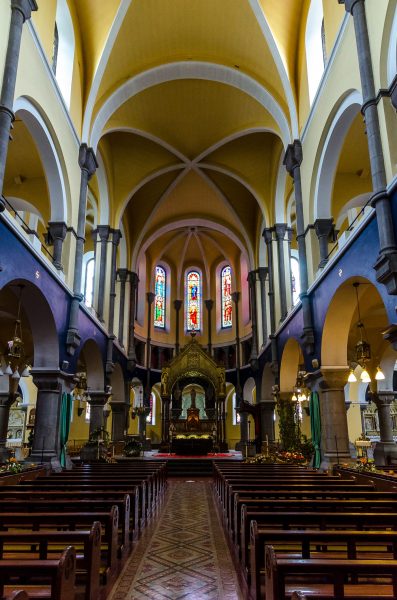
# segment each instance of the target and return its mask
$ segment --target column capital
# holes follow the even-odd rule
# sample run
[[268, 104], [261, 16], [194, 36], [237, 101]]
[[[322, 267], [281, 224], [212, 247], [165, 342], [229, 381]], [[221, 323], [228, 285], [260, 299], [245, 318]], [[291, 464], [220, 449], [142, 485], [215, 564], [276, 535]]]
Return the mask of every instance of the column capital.
[[322, 381], [319, 383], [319, 387], [323, 390], [342, 390], [346, 384], [349, 371], [349, 366], [321, 366]]
[[136, 272], [130, 271], [129, 274], [130, 281], [131, 287], [136, 288], [139, 282], [139, 278]]
[[181, 309], [182, 305], [182, 300], [175, 299], [173, 303], [174, 307], [175, 310], [178, 311]]
[[127, 410], [128, 406], [126, 403], [118, 401], [113, 400], [109, 402], [110, 405], [113, 413], [120, 414], [126, 410]]
[[24, 21], [28, 20], [31, 16], [31, 12], [38, 10], [38, 6], [36, 0], [11, 0], [11, 10], [18, 10], [23, 15]]
[[147, 292], [146, 297], [147, 297], [147, 301], [149, 305], [149, 306], [153, 303], [155, 298], [155, 294], [152, 292]]
[[89, 390], [89, 395], [88, 393], [89, 398], [88, 403], [92, 406], [104, 406], [108, 400], [110, 395], [110, 393], [104, 390], [97, 390], [93, 391]]
[[53, 222], [48, 222], [48, 230], [49, 234], [53, 241], [56, 238], [60, 239], [63, 241], [65, 239], [67, 231], [67, 224], [64, 222], [59, 221], [59, 222], [51, 221]]
[[256, 281], [257, 271], [255, 270], [253, 270], [248, 273], [247, 280], [250, 286], [254, 286]]
[[357, 2], [362, 2], [364, 5], [364, 1], [366, 0], [338, 0], [339, 5], [340, 4], [344, 4], [346, 12], [347, 12], [353, 15], [353, 11], [355, 4], [359, 3]]
[[264, 228], [263, 232], [262, 233], [264, 240], [266, 244], [270, 244], [273, 240], [273, 234], [274, 228]]
[[37, 367], [31, 369], [30, 374], [32, 375], [33, 381], [39, 391], [46, 390], [57, 391], [61, 391], [63, 387], [62, 383], [66, 383], [71, 386], [73, 385], [73, 380], [75, 376], [72, 374], [63, 372], [59, 369], [50, 369]]
[[324, 218], [316, 219], [314, 223], [314, 227], [317, 237], [325, 236], [328, 237], [331, 233], [333, 229], [333, 225], [334, 225], [332, 216], [329, 218]]
[[293, 177], [294, 170], [301, 165], [303, 158], [302, 144], [300, 140], [294, 140], [293, 144], [289, 144], [285, 153], [283, 164], [286, 168], [287, 172]]
[[120, 282], [125, 283], [127, 279], [128, 274], [128, 270], [125, 268], [121, 268], [117, 270], [117, 275], [119, 279]]
[[265, 282], [267, 278], [269, 271], [268, 267], [260, 267], [257, 269], [258, 277], [261, 283]]
[[287, 227], [286, 231], [287, 237], [287, 241], [290, 242], [292, 241], [294, 230], [292, 227]]
[[120, 230], [118, 229], [113, 229], [112, 231], [111, 229], [112, 235], [112, 243], [117, 247], [119, 244], [121, 237], [122, 239], [122, 234]]
[[213, 307], [214, 303], [215, 302], [211, 299], [207, 299], [209, 300], [205, 300], [205, 305], [208, 311], [211, 311]]
[[286, 231], [288, 227], [286, 223], [277, 223], [274, 225], [274, 229], [277, 241], [278, 240], [284, 240]]
[[395, 400], [397, 396], [397, 392], [392, 390], [382, 390], [375, 392], [370, 392], [369, 394], [370, 398], [377, 406], [382, 405], [389, 405]]
[[108, 241], [111, 229], [109, 225], [98, 225], [96, 230], [99, 237], [101, 241]]
[[240, 292], [238, 291], [236, 291], [231, 294], [232, 299], [235, 304], [238, 304], [240, 297]]
[[88, 175], [89, 180], [95, 172], [98, 167], [98, 164], [96, 159], [95, 154], [92, 148], [88, 147], [86, 143], [81, 143], [79, 150], [78, 163], [81, 169], [82, 170], [86, 171]]

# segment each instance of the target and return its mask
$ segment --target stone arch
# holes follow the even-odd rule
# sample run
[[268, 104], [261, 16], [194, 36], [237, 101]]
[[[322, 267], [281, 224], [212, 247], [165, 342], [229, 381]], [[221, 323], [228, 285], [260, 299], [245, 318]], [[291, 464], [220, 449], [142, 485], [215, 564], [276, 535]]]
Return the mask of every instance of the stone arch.
[[245, 382], [244, 384], [243, 391], [243, 399], [247, 402], [251, 404], [254, 404], [254, 391], [256, 391], [256, 386], [255, 381], [253, 377], [249, 377]]
[[87, 379], [87, 385], [90, 391], [100, 391], [104, 389], [104, 369], [102, 355], [100, 348], [94, 339], [87, 339], [81, 349], [79, 357], [85, 363]]
[[338, 107], [330, 125], [324, 142], [321, 151], [315, 184], [313, 212], [314, 210], [314, 220], [322, 218], [329, 218], [331, 216], [331, 204], [334, 179], [339, 157], [341, 153], [345, 139], [350, 127], [361, 108], [362, 102], [362, 94], [356, 90], [351, 90], [342, 100]]
[[280, 393], [291, 393], [295, 385], [298, 368], [302, 356], [303, 356], [301, 347], [296, 338], [290, 337], [286, 343], [283, 350], [280, 363]]
[[115, 363], [113, 371], [110, 378], [110, 383], [112, 387], [112, 395], [113, 401], [120, 402], [125, 402], [125, 385], [123, 372], [120, 363]]
[[275, 383], [275, 378], [272, 370], [271, 363], [266, 363], [263, 369], [261, 383], [261, 392], [260, 401], [266, 401], [273, 400], [273, 387]]
[[39, 109], [33, 102], [33, 100], [25, 96], [18, 97], [14, 104], [14, 111], [23, 121], [36, 144], [43, 166], [48, 188], [51, 208], [51, 221], [58, 221], [68, 223], [68, 217], [70, 217], [70, 194], [66, 183], [67, 179], [64, 174], [62, 165], [63, 161], [61, 158], [57, 149], [59, 145], [50, 131]]

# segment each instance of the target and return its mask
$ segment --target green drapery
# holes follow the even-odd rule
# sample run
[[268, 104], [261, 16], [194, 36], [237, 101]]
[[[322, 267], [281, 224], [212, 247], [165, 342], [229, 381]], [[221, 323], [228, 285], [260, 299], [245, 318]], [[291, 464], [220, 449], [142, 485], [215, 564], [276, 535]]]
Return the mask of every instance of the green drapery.
[[312, 442], [314, 446], [313, 467], [315, 468], [319, 468], [321, 463], [321, 422], [319, 402], [319, 397], [317, 392], [312, 392], [310, 396], [309, 406], [310, 414], [310, 421]]
[[72, 408], [72, 395], [64, 392], [62, 395], [61, 407], [60, 422], [60, 442], [61, 446], [60, 457], [60, 462], [62, 467], [66, 467], [66, 442], [67, 444], [70, 429], [70, 425]]

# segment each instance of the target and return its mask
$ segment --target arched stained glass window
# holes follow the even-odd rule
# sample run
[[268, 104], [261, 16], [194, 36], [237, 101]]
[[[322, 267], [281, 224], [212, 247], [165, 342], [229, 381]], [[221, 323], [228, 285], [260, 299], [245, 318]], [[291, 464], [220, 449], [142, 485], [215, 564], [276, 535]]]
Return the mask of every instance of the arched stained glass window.
[[222, 328], [227, 328], [232, 326], [232, 314], [233, 310], [232, 306], [231, 287], [231, 282], [232, 272], [230, 266], [227, 266], [222, 269], [221, 274], [221, 299], [222, 321]]
[[165, 315], [166, 293], [166, 273], [164, 269], [160, 266], [156, 266], [155, 273], [155, 295], [154, 318], [154, 327], [165, 328]]
[[201, 281], [200, 274], [196, 271], [191, 271], [187, 273], [185, 290], [186, 294], [186, 325], [187, 331], [199, 331], [201, 327]]

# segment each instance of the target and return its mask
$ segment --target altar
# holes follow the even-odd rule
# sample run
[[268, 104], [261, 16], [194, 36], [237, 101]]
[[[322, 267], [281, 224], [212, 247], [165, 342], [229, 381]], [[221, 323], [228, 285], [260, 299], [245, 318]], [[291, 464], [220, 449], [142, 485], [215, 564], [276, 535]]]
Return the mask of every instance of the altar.
[[162, 412], [162, 437], [161, 450], [183, 455], [205, 455], [210, 452], [227, 451], [225, 424], [225, 369], [213, 360], [192, 335], [192, 339], [170, 363], [162, 369], [161, 384]]

